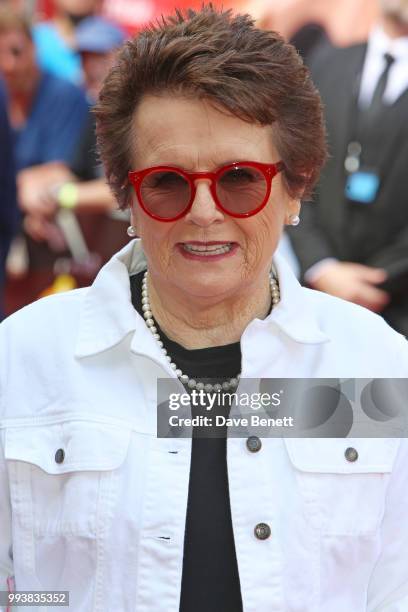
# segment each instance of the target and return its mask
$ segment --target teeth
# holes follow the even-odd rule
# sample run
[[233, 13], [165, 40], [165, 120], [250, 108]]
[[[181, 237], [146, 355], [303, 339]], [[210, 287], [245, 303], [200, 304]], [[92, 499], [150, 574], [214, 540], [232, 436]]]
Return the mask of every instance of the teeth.
[[232, 247], [232, 243], [225, 243], [225, 245], [211, 245], [203, 246], [195, 245], [183, 244], [183, 247], [187, 252], [194, 253], [206, 256], [224, 254], [230, 251]]

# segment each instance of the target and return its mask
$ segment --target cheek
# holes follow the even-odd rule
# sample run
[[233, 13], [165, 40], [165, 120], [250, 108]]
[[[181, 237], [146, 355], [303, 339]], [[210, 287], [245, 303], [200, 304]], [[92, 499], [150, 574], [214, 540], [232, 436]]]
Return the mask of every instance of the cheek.
[[170, 224], [160, 222], [150, 219], [145, 215], [138, 211], [133, 211], [132, 222], [135, 226], [139, 237], [141, 237], [143, 249], [150, 266], [156, 269], [157, 271], [169, 268], [172, 251], [171, 230]]
[[157, 224], [142, 211], [138, 204], [134, 201], [131, 208], [131, 221], [137, 231], [137, 235], [143, 239], [144, 241], [148, 242], [150, 236], [154, 236], [156, 234], [160, 234], [160, 227], [153, 227]]
[[260, 213], [258, 218], [255, 218], [253, 224], [249, 227], [241, 226], [245, 235], [246, 245], [246, 257], [248, 261], [265, 261], [271, 258], [276, 249], [283, 230], [284, 220], [284, 213], [279, 207], [273, 208], [271, 202], [271, 208]]
[[159, 276], [163, 275], [168, 276], [168, 272], [171, 268], [171, 254], [164, 237], [154, 236], [148, 233], [144, 238], [142, 235], [142, 245], [148, 264], [149, 269], [153, 271]]

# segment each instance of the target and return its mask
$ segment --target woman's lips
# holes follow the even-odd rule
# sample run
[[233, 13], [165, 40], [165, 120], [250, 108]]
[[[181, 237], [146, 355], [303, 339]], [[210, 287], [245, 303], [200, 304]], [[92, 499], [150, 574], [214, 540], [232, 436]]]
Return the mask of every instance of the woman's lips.
[[196, 241], [190, 241], [188, 242], [178, 243], [177, 246], [180, 252], [185, 258], [200, 261], [215, 261], [230, 256], [235, 253], [235, 252], [238, 247], [238, 243], [226, 241], [225, 242], [219, 241], [202, 242]]

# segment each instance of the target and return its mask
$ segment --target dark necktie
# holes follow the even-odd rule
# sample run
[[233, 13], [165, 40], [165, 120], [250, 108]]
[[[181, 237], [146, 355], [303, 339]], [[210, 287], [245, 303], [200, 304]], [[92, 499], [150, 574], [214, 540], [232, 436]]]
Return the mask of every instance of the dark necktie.
[[389, 74], [391, 67], [395, 61], [395, 57], [385, 52], [384, 57], [386, 64], [384, 70], [380, 76], [373, 94], [370, 106], [365, 110], [365, 122], [372, 124], [381, 114], [384, 108], [383, 99], [384, 94], [387, 84]]

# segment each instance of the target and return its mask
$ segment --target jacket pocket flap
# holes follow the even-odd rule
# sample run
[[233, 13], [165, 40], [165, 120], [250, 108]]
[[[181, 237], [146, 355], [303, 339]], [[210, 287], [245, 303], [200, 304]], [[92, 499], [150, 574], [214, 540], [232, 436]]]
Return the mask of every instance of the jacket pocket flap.
[[286, 438], [285, 443], [290, 460], [297, 469], [304, 472], [325, 473], [342, 473], [346, 474], [361, 473], [387, 473], [391, 472], [399, 446], [400, 440], [396, 438], [360, 438], [356, 439], [336, 438], [319, 439], [315, 438]]
[[111, 470], [120, 466], [123, 462], [127, 453], [131, 430], [108, 424], [78, 420], [49, 425], [28, 425], [6, 428], [5, 435], [5, 459], [27, 462], [36, 465], [49, 474], [60, 474], [68, 472], [88, 470]]

